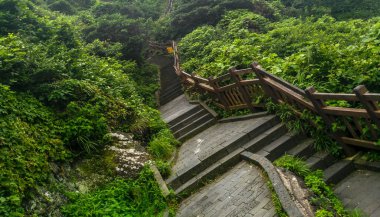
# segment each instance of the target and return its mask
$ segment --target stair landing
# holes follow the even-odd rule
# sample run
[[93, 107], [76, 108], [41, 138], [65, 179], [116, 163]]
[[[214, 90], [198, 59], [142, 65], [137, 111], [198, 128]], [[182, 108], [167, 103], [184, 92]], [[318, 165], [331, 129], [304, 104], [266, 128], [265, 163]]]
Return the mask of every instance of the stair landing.
[[180, 217], [199, 217], [203, 216], [212, 217], [222, 217], [226, 216], [233, 217], [242, 216], [253, 217], [269, 217], [276, 216], [276, 212], [272, 201], [271, 200], [271, 194], [259, 169], [247, 162], [243, 161], [219, 177], [213, 182], [203, 188], [182, 202], [177, 214]]
[[341, 197], [344, 206], [350, 209], [354, 209], [357, 208], [361, 210], [365, 213], [370, 217], [380, 217], [380, 196], [379, 192], [380, 188], [380, 173], [366, 170], [358, 170], [352, 173], [338, 184], [335, 188], [335, 192], [340, 199]]

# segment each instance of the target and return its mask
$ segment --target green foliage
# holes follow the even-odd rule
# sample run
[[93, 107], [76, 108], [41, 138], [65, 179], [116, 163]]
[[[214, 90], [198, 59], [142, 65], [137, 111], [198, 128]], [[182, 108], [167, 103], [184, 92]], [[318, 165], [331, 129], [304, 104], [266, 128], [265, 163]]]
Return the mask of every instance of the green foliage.
[[[377, 47], [378, 34], [374, 34], [379, 28], [378, 18], [366, 21], [356, 20], [339, 22], [330, 17], [299, 19], [288, 19], [272, 23], [258, 33], [255, 29], [242, 25], [235, 25], [245, 19], [243, 23], [252, 22], [259, 26], [264, 22], [263, 17], [257, 20], [258, 16], [250, 12], [235, 13], [231, 11], [222, 19], [216, 27], [201, 27], [184, 37], [180, 44], [181, 54], [184, 69], [189, 72], [195, 71], [200, 75], [205, 77], [223, 75], [229, 67], [246, 68], [254, 61], [258, 61], [265, 69], [302, 88], [314, 85], [319, 91], [336, 92], [351, 92], [354, 87], [364, 83], [372, 92], [380, 92], [378, 66], [379, 62]], [[238, 31], [232, 27], [236, 26], [241, 29]], [[206, 32], [204, 37], [199, 33]]]
[[170, 158], [174, 150], [175, 145], [179, 144], [178, 143], [169, 129], [164, 129], [166, 130], [162, 130], [157, 134], [155, 135], [149, 143], [149, 145], [148, 149], [153, 156], [159, 159], [166, 159]]
[[[132, 133], [146, 146], [154, 138], [152, 152], [158, 158], [169, 156], [175, 144], [173, 137], [157, 111], [144, 104], [144, 102], [153, 105], [153, 93], [157, 87], [157, 69], [142, 62], [138, 63], [124, 59], [141, 57], [144, 37], [140, 37], [140, 32], [146, 32], [145, 20], [127, 20], [116, 15], [103, 15], [109, 18], [115, 17], [124, 24], [120, 30], [116, 25], [110, 25], [115, 31], [116, 40], [108, 40], [107, 35], [102, 38], [98, 36], [91, 38], [91, 43], [86, 43], [80, 35], [85, 25], [96, 27], [104, 27], [100, 21], [95, 19], [89, 12], [83, 12], [77, 17], [70, 17], [44, 9], [45, 6], [54, 7], [54, 4], [68, 3], [73, 9], [75, 14], [94, 6], [95, 1], [90, 0], [72, 1], [47, 1], [45, 5], [43, 1], [26, 1], [0, 0], [0, 137], [0, 147], [2, 155], [0, 162], [1, 171], [0, 216], [22, 216], [26, 214], [24, 208], [34, 196], [37, 188], [46, 184], [51, 172], [50, 163], [58, 164], [99, 152], [110, 142], [107, 133], [118, 131]], [[145, 77], [150, 77], [146, 80], [152, 83], [148, 86], [136, 91], [136, 83], [142, 84]], [[109, 29], [101, 29], [108, 33], [114, 33]], [[138, 191], [148, 191], [150, 188], [142, 188]], [[131, 204], [137, 210], [143, 207]], [[163, 162], [163, 172], [168, 169]], [[143, 209], [135, 212], [144, 213]], [[146, 196], [149, 192], [141, 192]]]
[[314, 115], [309, 112], [305, 110], [301, 115], [301, 117], [297, 116], [294, 112], [295, 109], [291, 106], [286, 104], [276, 104], [269, 100], [266, 105], [268, 112], [276, 114], [291, 132], [300, 133], [310, 136], [314, 139], [314, 148], [319, 151], [328, 151], [333, 155], [338, 157], [342, 155], [342, 148], [338, 143], [328, 136], [329, 131], [325, 129], [326, 124], [322, 121], [321, 117]]
[[54, 11], [58, 11], [65, 14], [73, 14], [77, 13], [77, 11], [88, 9], [95, 5], [96, 1], [96, 0], [49, 0], [44, 0], [48, 5], [49, 9], [50, 9]]
[[159, 187], [154, 178], [153, 173], [146, 167], [141, 173], [138, 179], [134, 180], [128, 180], [118, 179], [106, 184], [101, 188], [87, 194], [72, 193], [70, 196], [71, 203], [63, 207], [63, 213], [70, 216], [160, 216], [166, 207], [167, 208], [165, 199], [162, 194]]
[[157, 107], [155, 92], [159, 89], [159, 79], [158, 81], [159, 70], [157, 66], [153, 65], [147, 65], [149, 64], [142, 66], [140, 69], [128, 74], [136, 83], [136, 90], [139, 95], [143, 98], [143, 103], [153, 108]]
[[335, 196], [333, 190], [324, 182], [323, 177], [323, 172], [319, 170], [312, 172], [310, 170], [307, 166], [305, 162], [292, 156], [286, 155], [275, 161], [275, 165], [289, 170], [293, 172], [299, 176], [304, 179], [306, 186], [312, 191], [313, 195], [311, 199], [311, 204], [317, 207], [316, 216], [350, 216], [349, 211], [345, 210], [343, 205], [341, 201]]
[[363, 158], [367, 161], [374, 162], [380, 162], [380, 152], [378, 151], [371, 151], [373, 152], [368, 152], [364, 153], [364, 154]]
[[37, 185], [41, 185], [47, 178], [50, 172], [49, 163], [51, 161], [65, 160], [70, 156], [69, 152], [64, 148], [64, 144], [59, 135], [59, 129], [56, 124], [57, 123], [52, 112], [41, 104], [41, 103], [28, 94], [18, 94], [9, 90], [9, 87], [0, 84], [0, 149], [2, 154], [0, 158], [1, 171], [0, 180], [1, 184], [0, 197], [1, 202], [0, 211], [0, 216], [22, 216], [24, 211], [21, 207], [22, 202], [33, 195], [33, 188]]
[[283, 13], [284, 13], [290, 16], [308, 16], [312, 15], [316, 16], [320, 16], [328, 14], [338, 19], [364, 19], [373, 17], [379, 15], [380, 10], [380, 6], [376, 0], [364, 0], [359, 2], [355, 0], [336, 1], [332, 0], [293, 0], [281, 0], [285, 7]]
[[69, 3], [65, 0], [61, 0], [57, 1], [53, 1], [55, 2], [49, 5], [49, 9], [53, 10], [54, 11], [58, 11], [67, 14], [74, 14], [76, 12], [74, 8], [72, 7], [70, 3]]
[[204, 25], [215, 25], [222, 17], [227, 11], [239, 9], [246, 9], [257, 13], [261, 15], [270, 19], [275, 19], [279, 18], [279, 7], [281, 7], [278, 1], [272, 0], [268, 1], [260, 0], [251, 1], [253, 0], [224, 0], [220, 1], [206, 0], [195, 0], [191, 1], [176, 1], [177, 6], [171, 16], [171, 25], [173, 29], [174, 33], [174, 37], [182, 36], [190, 32], [199, 26]]
[[[298, 19], [294, 18], [273, 22], [249, 11], [240, 10], [228, 12], [216, 26], [206, 26], [200, 27], [184, 37], [180, 43], [181, 56], [183, 69], [188, 72], [195, 72], [202, 77], [219, 76], [225, 73], [231, 67], [248, 68], [253, 61], [257, 61], [268, 71], [301, 88], [313, 86], [320, 92], [352, 92], [353, 88], [361, 84], [365, 84], [371, 92], [380, 92], [379, 54], [378, 49], [379, 37], [378, 32], [380, 24], [378, 18], [366, 21], [361, 20], [337, 21], [333, 17], [324, 16], [320, 18], [314, 18]], [[317, 117], [304, 111], [301, 118], [295, 116], [294, 109], [279, 105], [272, 108], [270, 104], [268, 109], [279, 116], [292, 131], [307, 133], [315, 139], [317, 149], [327, 149], [337, 156], [340, 151], [339, 146], [326, 136], [326, 132], [343, 132], [347, 131], [343, 126], [342, 120], [338, 120], [332, 125], [332, 129], [325, 129], [325, 124]], [[326, 104], [330, 106], [353, 107], [359, 106], [351, 103], [336, 101], [330, 101]], [[362, 138], [370, 139], [369, 130], [364, 128]], [[308, 121], [313, 121], [317, 126], [311, 126]], [[249, 27], [250, 23], [257, 28]]]
[[293, 172], [299, 176], [301, 177], [305, 177], [311, 172], [304, 161], [298, 158], [296, 158], [290, 155], [284, 155], [275, 162], [276, 165], [287, 169]]
[[123, 59], [133, 59], [142, 62], [141, 51], [144, 47], [146, 41], [148, 40], [146, 27], [144, 19], [129, 19], [125, 17], [120, 14], [114, 13], [116, 14], [111, 14], [103, 15], [96, 19], [95, 23], [87, 26], [84, 30], [85, 37], [88, 42], [91, 42], [97, 39], [103, 41], [107, 41], [115, 43], [118, 42], [123, 45], [122, 49]]
[[129, 18], [147, 18], [158, 19], [161, 15], [164, 9], [165, 4], [160, 0], [129, 0], [127, 1], [123, 0], [113, 0], [115, 1], [100, 2], [92, 9], [95, 16], [99, 17], [100, 16], [108, 14], [120, 14]]
[[171, 172], [171, 165], [167, 162], [160, 160], [158, 160], [155, 162], [158, 169], [163, 178], [166, 179], [170, 176]]

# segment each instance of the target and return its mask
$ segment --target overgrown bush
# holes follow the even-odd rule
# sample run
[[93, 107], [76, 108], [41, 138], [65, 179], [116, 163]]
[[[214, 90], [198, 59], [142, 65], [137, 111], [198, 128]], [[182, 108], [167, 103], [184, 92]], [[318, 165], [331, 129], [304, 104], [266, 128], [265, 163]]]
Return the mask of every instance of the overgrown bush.
[[173, 135], [169, 129], [164, 129], [166, 130], [162, 130], [157, 134], [155, 135], [149, 143], [149, 145], [148, 149], [153, 156], [159, 159], [168, 159], [172, 155], [174, 148], [177, 143]]
[[155, 180], [152, 172], [151, 172], [147, 166], [141, 173], [138, 179], [134, 180], [128, 180], [118, 179], [106, 184], [101, 188], [87, 194], [82, 195], [75, 193], [70, 193], [68, 196], [70, 197], [71, 203], [63, 207], [63, 213], [70, 216], [159, 216], [167, 206], [166, 201], [162, 194], [158, 185]]
[[[314, 85], [319, 91], [336, 92], [352, 92], [353, 88], [360, 84], [364, 84], [373, 92], [380, 92], [379, 79], [379, 66], [378, 35], [373, 33], [378, 31], [380, 23], [377, 18], [366, 21], [361, 20], [343, 21], [337, 21], [330, 17], [298, 19], [287, 19], [267, 25], [263, 32], [257, 32], [254, 28], [242, 25], [241, 23], [256, 23], [256, 28], [260, 28], [257, 15], [247, 11], [241, 13], [231, 12], [224, 16], [223, 20], [215, 27], [201, 27], [184, 37], [180, 43], [180, 47], [183, 67], [185, 71], [194, 72], [204, 77], [217, 76], [226, 73], [227, 69], [234, 66], [240, 68], [248, 68], [253, 61], [257, 61], [264, 69], [302, 88]], [[205, 31], [204, 35], [200, 34]]]
[[[154, 137], [157, 141], [152, 147], [164, 148], [164, 150], [151, 149], [156, 158], [169, 156], [175, 142], [166, 125], [161, 119], [158, 111], [151, 108], [143, 102], [153, 104], [150, 94], [156, 87], [157, 69], [142, 62], [138, 64], [125, 55], [142, 56], [142, 51], [137, 49], [135, 54], [127, 50], [134, 47], [125, 44], [141, 46], [141, 39], [137, 35], [112, 41], [106, 41], [107, 38], [94, 37], [94, 42], [89, 44], [82, 40], [80, 33], [83, 28], [82, 18], [85, 17], [90, 24], [95, 21], [88, 13], [77, 19], [44, 9], [42, 1], [36, 1], [41, 7], [30, 1], [0, 0], [0, 25], [0, 44], [0, 147], [2, 155], [0, 159], [1, 170], [0, 209], [0, 216], [23, 216], [28, 202], [37, 196], [36, 189], [46, 184], [52, 170], [49, 165], [69, 162], [101, 151], [110, 141], [107, 133], [118, 131], [133, 133], [142, 144], [148, 145]], [[144, 76], [148, 76], [152, 84], [147, 88], [136, 91], [136, 83], [131, 77], [135, 78], [137, 82], [142, 82]], [[140, 33], [138, 28], [142, 21], [128, 20], [126, 28], [133, 33]], [[79, 11], [95, 2], [84, 0], [70, 5]], [[146, 198], [155, 195], [155, 189], [148, 186], [139, 190]], [[141, 206], [131, 203], [135, 213], [144, 213], [145, 205]], [[148, 210], [149, 214], [155, 214], [161, 211], [160, 204], [157, 209]], [[135, 186], [130, 188], [131, 193], [135, 193]], [[143, 199], [146, 203], [157, 203]], [[108, 212], [106, 208], [99, 212]], [[118, 31], [119, 36], [124, 34]]]
[[70, 156], [70, 152], [64, 147], [64, 143], [60, 136], [60, 129], [57, 125], [58, 121], [54, 118], [54, 114], [37, 100], [29, 94], [18, 94], [12, 91], [6, 86], [0, 84], [0, 148], [1, 152], [0, 161], [1, 168], [0, 179], [1, 184], [0, 195], [0, 216], [22, 216], [24, 211], [21, 205], [23, 201], [32, 197], [35, 186], [44, 184], [49, 175], [50, 171], [49, 162], [65, 160]]
[[58, 11], [67, 14], [74, 14], [76, 12], [74, 8], [72, 7], [70, 3], [69, 3], [65, 0], [58, 0], [60, 1], [55, 1], [55, 2], [49, 5], [49, 8], [54, 11]]

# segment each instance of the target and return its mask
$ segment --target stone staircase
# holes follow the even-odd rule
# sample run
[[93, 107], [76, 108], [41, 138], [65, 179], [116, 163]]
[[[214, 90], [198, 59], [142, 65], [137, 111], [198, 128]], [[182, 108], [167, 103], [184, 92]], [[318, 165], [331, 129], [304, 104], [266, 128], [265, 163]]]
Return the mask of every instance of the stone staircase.
[[[271, 161], [274, 161], [285, 154], [293, 155], [305, 159], [310, 168], [324, 170], [326, 181], [335, 184], [352, 172], [354, 168], [351, 161], [344, 160], [336, 162], [332, 156], [326, 153], [320, 152], [316, 152], [313, 148], [313, 140], [299, 135], [295, 135], [287, 131], [284, 125], [274, 116], [261, 113], [252, 116], [252, 126], [243, 134], [239, 134], [225, 142], [223, 146], [215, 148], [205, 157], [198, 162], [192, 162], [191, 166], [186, 167], [177, 172], [166, 181], [168, 185], [174, 189], [176, 194], [195, 190], [208, 180], [212, 179], [225, 172], [244, 159], [243, 152], [255, 153], [265, 157]], [[210, 127], [209, 130], [214, 130]]]
[[304, 136], [294, 134], [288, 131], [285, 126], [276, 116], [261, 112], [246, 116], [217, 120], [215, 113], [202, 103], [198, 102], [190, 103], [184, 95], [178, 79], [173, 70], [166, 69], [166, 74], [161, 73], [160, 109], [163, 119], [167, 122], [175, 137], [183, 143], [179, 150], [173, 169], [172, 175], [165, 182], [174, 190], [177, 195], [188, 196], [188, 192], [194, 192], [210, 180], [220, 176], [243, 162], [250, 162], [249, 156], [255, 153], [264, 157], [273, 162], [285, 154], [296, 156], [304, 159], [312, 170], [318, 169], [323, 170], [326, 182], [336, 184], [358, 169], [351, 159], [337, 160], [329, 154], [324, 152], [316, 152], [313, 147], [313, 140]]

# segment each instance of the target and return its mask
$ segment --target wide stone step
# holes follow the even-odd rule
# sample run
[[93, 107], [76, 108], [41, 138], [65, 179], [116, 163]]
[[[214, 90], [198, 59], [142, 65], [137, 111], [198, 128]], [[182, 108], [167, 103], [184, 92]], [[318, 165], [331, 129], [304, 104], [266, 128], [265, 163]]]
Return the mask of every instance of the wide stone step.
[[173, 126], [179, 123], [188, 117], [204, 109], [200, 106], [202, 105], [197, 105], [180, 115], [174, 119], [168, 122], [169, 127], [170, 126]]
[[202, 120], [196, 123], [194, 123], [195, 128], [194, 129], [192, 124], [191, 126], [190, 124], [191, 130], [182, 135], [177, 138], [180, 142], [185, 142], [185, 141], [199, 133], [215, 124], [217, 122], [216, 119], [213, 118], [211, 114], [207, 114], [204, 121], [202, 121]]
[[160, 105], [164, 105], [170, 102], [175, 99], [179, 96], [183, 94], [183, 92], [179, 91], [175, 92], [174, 92], [169, 95], [162, 98], [161, 96], [160, 99]]
[[287, 132], [285, 125], [281, 123], [277, 123], [276, 125], [273, 125], [268, 129], [264, 132], [259, 135], [258, 135], [244, 145], [244, 148], [248, 151], [252, 152], [256, 152], [260, 150], [265, 146], [283, 135]]
[[190, 132], [204, 123], [208, 122], [210, 120], [214, 119], [214, 118], [211, 114], [207, 113], [205, 114], [204, 114], [200, 117], [192, 119], [188, 124], [177, 130], [173, 133], [176, 138], [179, 138], [185, 135]]
[[295, 156], [304, 160], [305, 160], [314, 154], [315, 152], [314, 147], [313, 149], [314, 140], [309, 138], [302, 141], [296, 146], [288, 151], [287, 150], [287, 154], [294, 156]]
[[318, 152], [314, 154], [306, 160], [306, 164], [313, 170], [321, 169], [322, 170], [332, 165], [335, 160], [335, 159], [333, 156], [326, 152]]
[[175, 125], [170, 127], [170, 128], [173, 132], [177, 131], [182, 128], [190, 124], [195, 120], [207, 114], [209, 114], [206, 109], [202, 109], [191, 115], [189, 116], [180, 122]]
[[351, 160], [342, 160], [335, 163], [326, 169], [324, 171], [324, 178], [327, 183], [336, 184], [342, 180], [355, 170], [355, 167]]
[[261, 149], [260, 152], [261, 155], [264, 156], [271, 161], [273, 161], [285, 154], [287, 150], [289, 150], [294, 147], [298, 144], [297, 141], [300, 137], [291, 133], [286, 133], [266, 146]]
[[172, 90], [182, 90], [182, 86], [179, 82], [177, 83], [171, 84], [168, 86], [162, 86], [160, 90], [161, 93], [164, 94], [169, 93], [174, 91]]
[[240, 148], [230, 153], [226, 156], [213, 164], [192, 178], [175, 190], [175, 194], [177, 195], [185, 191], [190, 192], [200, 187], [208, 180], [214, 179], [216, 177], [224, 173], [241, 161], [241, 157], [240, 153], [245, 150], [241, 148]]
[[179, 92], [183, 93], [182, 86], [180, 85], [177, 85], [173, 86], [174, 87], [168, 89], [160, 90], [160, 99], [166, 98], [172, 94], [175, 93]]
[[[261, 136], [262, 133], [271, 128], [279, 123], [279, 119], [274, 116], [267, 116], [269, 117], [259, 119], [247, 130], [245, 134], [239, 134], [232, 138], [221, 148], [209, 154], [206, 158], [195, 164], [191, 167], [184, 170], [167, 180], [167, 182], [172, 188], [176, 189], [184, 183], [185, 183], [196, 175], [200, 173], [205, 169], [216, 162], [223, 158], [229, 154], [242, 147], [249, 141]], [[271, 136], [271, 134], [266, 134], [267, 136]]]

